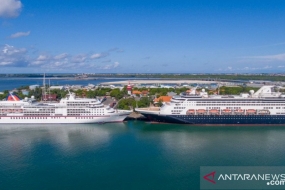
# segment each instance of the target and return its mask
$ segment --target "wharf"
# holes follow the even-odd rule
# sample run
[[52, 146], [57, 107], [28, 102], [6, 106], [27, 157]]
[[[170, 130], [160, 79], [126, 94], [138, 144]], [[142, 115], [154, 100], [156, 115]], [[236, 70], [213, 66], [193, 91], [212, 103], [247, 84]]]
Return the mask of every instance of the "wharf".
[[133, 112], [124, 120], [146, 120], [148, 119], [141, 114], [137, 112]]

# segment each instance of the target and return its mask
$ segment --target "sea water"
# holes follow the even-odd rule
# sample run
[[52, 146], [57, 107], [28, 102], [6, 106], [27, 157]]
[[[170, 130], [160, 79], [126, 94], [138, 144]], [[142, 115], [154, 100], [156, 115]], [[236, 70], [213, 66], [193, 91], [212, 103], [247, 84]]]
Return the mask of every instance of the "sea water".
[[199, 175], [200, 166], [282, 166], [285, 162], [284, 146], [285, 142], [285, 127], [266, 126], [244, 127], [235, 126], [227, 127], [198, 126], [171, 124], [155, 124], [138, 121], [129, 121], [124, 123], [96, 124], [77, 124], [67, 125], [63, 124], [29, 125], [14, 125], [0, 124], [0, 190], [6, 190], [19, 189], [23, 190], [40, 189], [77, 189], [113, 189], [117, 190], [132, 189], [140, 190], [159, 189], [199, 189]]
[[[86, 86], [89, 84], [97, 85], [98, 84], [105, 82], [122, 81], [127, 79], [109, 78], [101, 78], [95, 79], [89, 78], [91, 79], [78, 80], [70, 78], [63, 79], [61, 78], [54, 78], [50, 79], [45, 79], [46, 85], [72, 85], [81, 85]], [[8, 77], [10, 78], [0, 78], [0, 92], [6, 90], [12, 90], [19, 87], [23, 86], [38, 85], [42, 86], [43, 84], [43, 78], [27, 78], [29, 77], [23, 78], [14, 78]]]

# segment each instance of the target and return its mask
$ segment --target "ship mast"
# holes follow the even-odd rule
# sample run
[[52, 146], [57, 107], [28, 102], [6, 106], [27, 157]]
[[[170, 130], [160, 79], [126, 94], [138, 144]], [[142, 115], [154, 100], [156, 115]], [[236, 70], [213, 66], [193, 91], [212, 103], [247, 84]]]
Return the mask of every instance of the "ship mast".
[[50, 80], [49, 78], [49, 84], [48, 93], [49, 103], [51, 98], [50, 87]]
[[46, 91], [45, 78], [45, 74], [44, 72], [43, 81], [43, 87], [42, 100], [44, 100], [45, 102], [46, 96]]

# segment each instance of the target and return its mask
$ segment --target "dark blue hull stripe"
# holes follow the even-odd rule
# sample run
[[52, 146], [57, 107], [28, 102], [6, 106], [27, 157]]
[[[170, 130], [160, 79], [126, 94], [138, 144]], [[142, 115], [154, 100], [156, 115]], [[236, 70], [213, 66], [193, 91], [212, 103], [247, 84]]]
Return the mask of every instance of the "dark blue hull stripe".
[[143, 114], [144, 116], [148, 118], [148, 120], [156, 122], [174, 123], [187, 124], [285, 124], [285, 115], [163, 115], [147, 114]]

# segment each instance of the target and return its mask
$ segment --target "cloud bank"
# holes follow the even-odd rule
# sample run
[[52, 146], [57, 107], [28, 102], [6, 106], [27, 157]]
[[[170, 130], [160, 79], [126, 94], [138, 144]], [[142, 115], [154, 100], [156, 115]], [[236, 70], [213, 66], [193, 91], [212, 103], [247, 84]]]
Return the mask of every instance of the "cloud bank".
[[20, 0], [0, 0], [0, 17], [6, 18], [17, 17], [19, 14], [21, 10], [22, 6], [22, 4]]
[[27, 50], [24, 48], [16, 48], [12, 46], [6, 45], [5, 45], [0, 53], [0, 66], [9, 66], [22, 67], [27, 65], [28, 58], [27, 55]]
[[82, 70], [86, 69], [86, 70], [90, 69], [103, 70], [110, 70], [115, 69], [119, 67], [119, 62], [115, 62], [112, 64], [110, 64], [111, 60], [105, 61], [107, 62], [102, 61], [98, 61], [97, 59], [108, 56], [109, 54], [100, 53], [90, 54], [83, 54], [71, 55], [67, 53], [62, 53], [57, 55], [53, 55], [42, 53], [36, 55], [35, 56], [33, 52], [29, 52], [26, 48], [17, 48], [13, 46], [7, 44], [2, 47], [0, 45], [0, 67], [20, 67], [37, 68], [41, 68], [46, 70], [63, 71], [69, 71], [73, 70], [75, 71]]

